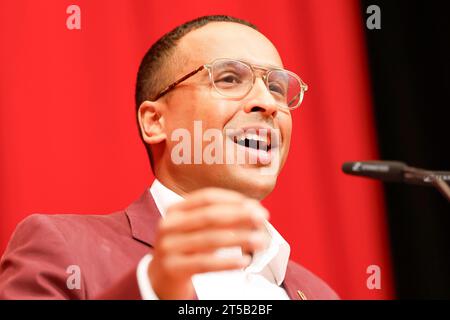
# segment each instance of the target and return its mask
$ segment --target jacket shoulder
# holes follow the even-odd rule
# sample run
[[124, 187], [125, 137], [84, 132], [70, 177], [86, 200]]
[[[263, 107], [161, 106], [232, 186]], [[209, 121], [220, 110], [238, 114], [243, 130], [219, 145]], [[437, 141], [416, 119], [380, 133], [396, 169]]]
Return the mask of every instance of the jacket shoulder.
[[[130, 239], [128, 222], [123, 210], [107, 215], [57, 214], [33, 214], [27, 217], [18, 224], [0, 261], [0, 299], [84, 299], [88, 297], [88, 284], [86, 279], [90, 277], [98, 277], [98, 272], [91, 272], [92, 258], [100, 257], [98, 261], [110, 261], [105, 258], [111, 258], [106, 241], [114, 241], [117, 236], [119, 242]], [[83, 273], [80, 289], [72, 290], [67, 286], [68, 272], [70, 266], [77, 266]], [[103, 241], [104, 237], [109, 238]], [[106, 273], [102, 268], [102, 273]]]
[[67, 274], [65, 269], [71, 265], [70, 253], [66, 249], [66, 243], [64, 237], [48, 216], [39, 214], [33, 214], [23, 220], [16, 228], [0, 261], [0, 299], [79, 299], [85, 295], [84, 290], [68, 290], [66, 283]]
[[129, 225], [124, 211], [118, 211], [113, 213], [101, 215], [85, 214], [44, 214], [36, 213], [27, 217], [19, 223], [15, 231], [15, 235], [23, 234], [27, 235], [34, 234], [36, 229], [45, 232], [54, 232], [58, 233], [67, 240], [71, 240], [71, 235], [78, 239], [81, 234], [84, 235], [91, 233], [95, 234], [102, 230], [112, 229], [115, 232], [129, 234]]

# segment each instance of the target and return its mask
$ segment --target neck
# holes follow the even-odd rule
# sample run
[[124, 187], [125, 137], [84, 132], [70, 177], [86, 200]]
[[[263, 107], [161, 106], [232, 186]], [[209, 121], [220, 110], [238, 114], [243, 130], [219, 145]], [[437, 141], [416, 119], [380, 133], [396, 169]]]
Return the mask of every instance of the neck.
[[177, 173], [176, 178], [169, 171], [164, 168], [157, 166], [154, 173], [156, 179], [167, 188], [171, 190], [181, 196], [184, 197], [189, 193], [196, 189], [189, 186], [193, 186], [189, 182], [188, 178], [183, 175]]

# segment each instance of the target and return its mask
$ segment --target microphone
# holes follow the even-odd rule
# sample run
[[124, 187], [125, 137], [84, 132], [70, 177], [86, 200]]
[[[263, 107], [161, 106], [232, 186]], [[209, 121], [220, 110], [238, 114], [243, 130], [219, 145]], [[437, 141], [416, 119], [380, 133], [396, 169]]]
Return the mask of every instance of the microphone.
[[446, 182], [450, 182], [450, 172], [446, 171], [434, 171], [411, 167], [404, 163], [397, 161], [358, 161], [354, 162], [345, 162], [342, 166], [342, 171], [347, 174], [377, 179], [388, 182], [396, 182], [427, 186], [435, 186], [450, 202], [450, 188]]
[[401, 162], [395, 161], [360, 161], [356, 162], [346, 162], [342, 165], [342, 169], [344, 173], [352, 175], [367, 177], [378, 179], [385, 181], [394, 182], [403, 182], [404, 177], [403, 175], [406, 164]]

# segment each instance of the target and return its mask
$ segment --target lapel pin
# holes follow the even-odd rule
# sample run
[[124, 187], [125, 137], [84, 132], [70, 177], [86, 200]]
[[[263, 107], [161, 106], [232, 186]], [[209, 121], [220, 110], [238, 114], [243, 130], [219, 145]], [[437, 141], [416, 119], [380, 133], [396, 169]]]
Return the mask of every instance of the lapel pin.
[[302, 291], [298, 290], [297, 289], [297, 293], [301, 300], [308, 300], [306, 296]]

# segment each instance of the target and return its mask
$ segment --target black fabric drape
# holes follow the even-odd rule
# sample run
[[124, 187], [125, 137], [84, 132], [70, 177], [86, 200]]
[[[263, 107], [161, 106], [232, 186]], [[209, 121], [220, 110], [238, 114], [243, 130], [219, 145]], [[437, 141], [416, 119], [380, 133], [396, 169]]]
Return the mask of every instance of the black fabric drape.
[[[362, 16], [367, 19], [366, 7], [375, 4], [381, 8], [381, 30], [366, 30], [366, 35], [372, 81], [375, 115], [381, 159], [403, 161], [412, 166], [450, 171], [450, 29], [449, 11], [444, 1], [413, 2], [409, 1], [379, 1], [361, 0]], [[398, 298], [450, 298], [450, 204], [435, 189], [415, 186], [389, 184], [385, 186], [395, 278]]]

